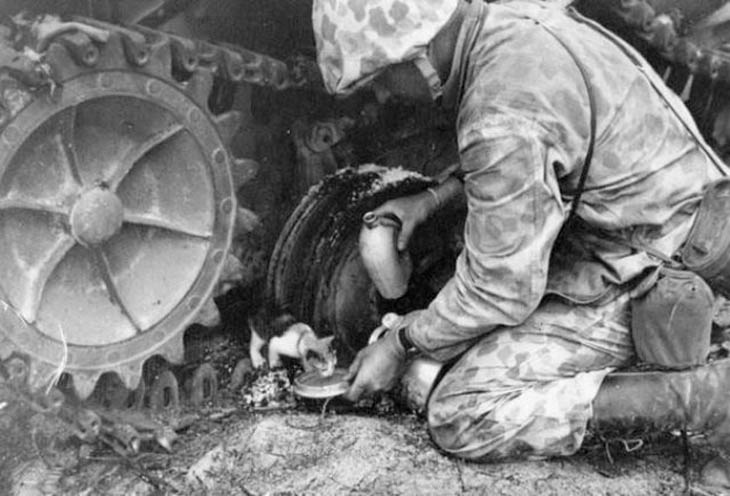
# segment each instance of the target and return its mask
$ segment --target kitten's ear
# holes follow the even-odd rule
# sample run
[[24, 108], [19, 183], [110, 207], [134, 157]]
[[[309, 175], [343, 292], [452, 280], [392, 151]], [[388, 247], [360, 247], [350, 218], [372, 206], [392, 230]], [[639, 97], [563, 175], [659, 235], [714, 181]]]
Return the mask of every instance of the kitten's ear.
[[335, 339], [335, 336], [333, 335], [322, 338], [321, 337], [321, 341], [328, 346], [331, 346], [332, 341]]

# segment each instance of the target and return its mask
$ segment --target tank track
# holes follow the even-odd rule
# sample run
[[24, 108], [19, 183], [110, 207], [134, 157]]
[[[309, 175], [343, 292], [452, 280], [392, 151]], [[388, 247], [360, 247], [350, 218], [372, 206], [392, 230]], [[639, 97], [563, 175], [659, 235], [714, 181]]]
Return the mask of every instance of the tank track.
[[[581, 12], [613, 30], [643, 51], [654, 63], [655, 68], [663, 75], [666, 82], [686, 101], [694, 97], [700, 99], [714, 92], [717, 86], [730, 84], [730, 29], [720, 9], [726, 4], [721, 0], [710, 0], [699, 2], [688, 0], [669, 0], [661, 2], [652, 2], [648, 0], [612, 0], [608, 1], [578, 0], [575, 5]], [[701, 84], [694, 84], [696, 79], [701, 80]]]
[[[2, 366], [0, 385], [35, 411], [55, 415], [67, 422], [79, 439], [90, 442], [101, 440], [121, 454], [136, 453], [142, 440], [154, 440], [168, 450], [175, 437], [174, 430], [186, 422], [174, 424], [153, 421], [155, 411], [177, 411], [183, 403], [196, 407], [216, 401], [218, 386], [215, 369], [208, 362], [176, 367], [163, 366], [143, 378], [143, 366], [151, 356], [162, 356], [168, 364], [182, 363], [184, 357], [183, 332], [192, 323], [209, 324], [211, 311], [217, 314], [212, 297], [224, 289], [219, 281], [235, 281], [235, 268], [240, 265], [229, 252], [237, 208], [235, 191], [256, 173], [259, 164], [251, 160], [230, 158], [226, 146], [237, 130], [240, 119], [237, 112], [229, 110], [214, 115], [209, 104], [216, 80], [234, 84], [247, 83], [279, 89], [317, 87], [316, 68], [301, 58], [289, 64], [245, 49], [193, 40], [141, 27], [122, 27], [91, 19], [75, 18], [67, 22], [48, 17], [21, 21], [0, 31], [0, 146], [5, 154], [26, 137], [21, 118], [43, 102], [83, 101], [88, 91], [103, 95], [105, 90], [118, 88], [116, 78], [130, 77], [148, 99], [170, 100], [166, 105], [174, 108], [182, 98], [192, 131], [211, 143], [211, 160], [221, 171], [223, 188], [229, 188], [220, 204], [227, 227], [223, 228], [214, 258], [215, 267], [207, 271], [208, 285], [188, 300], [185, 316], [164, 336], [163, 343], [111, 351], [90, 364], [79, 350], [70, 350], [65, 343], [41, 343], [29, 339], [28, 322], [0, 290], [0, 359]], [[94, 390], [101, 375], [110, 372], [112, 379]], [[57, 114], [39, 112], [35, 120], [52, 120]], [[77, 86], [76, 81], [90, 81], [91, 89]], [[197, 122], [211, 122], [210, 126], [192, 127]], [[209, 134], [212, 128], [219, 137]], [[245, 216], [256, 216], [246, 210]]]
[[4, 390], [6, 398], [11, 398], [27, 407], [32, 413], [53, 417], [63, 422], [69, 432], [82, 442], [90, 444], [101, 443], [123, 457], [130, 457], [140, 452], [147, 443], [153, 443], [171, 452], [179, 430], [189, 427], [199, 416], [194, 412], [204, 406], [213, 408], [216, 404], [219, 392], [216, 371], [210, 363], [174, 370], [187, 380], [182, 388], [173, 369], [163, 368], [147, 385], [144, 380], [131, 392], [119, 383], [112, 383], [96, 389], [89, 399], [82, 401], [65, 385], [54, 386], [42, 391], [32, 392], [27, 386], [29, 368], [26, 362], [17, 356], [3, 362], [4, 376], [0, 382], [0, 390]]

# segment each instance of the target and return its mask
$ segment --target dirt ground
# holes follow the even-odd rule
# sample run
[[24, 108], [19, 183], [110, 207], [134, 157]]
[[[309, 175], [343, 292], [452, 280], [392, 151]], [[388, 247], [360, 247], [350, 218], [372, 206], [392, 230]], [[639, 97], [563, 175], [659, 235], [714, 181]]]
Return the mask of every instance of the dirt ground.
[[[708, 484], [708, 475], [700, 473], [702, 466], [716, 454], [699, 436], [691, 438], [687, 447], [678, 433], [660, 435], [641, 443], [631, 440], [607, 442], [595, 437], [588, 438], [580, 452], [569, 458], [488, 464], [465, 463], [441, 454], [429, 440], [424, 419], [386, 400], [354, 406], [337, 399], [325, 405], [322, 401], [294, 401], [289, 394], [277, 404], [251, 405], [251, 385], [232, 390], [226, 382], [235, 361], [242, 355], [242, 348], [224, 339], [213, 346], [205, 345], [202, 357], [214, 361], [222, 379], [218, 404], [193, 412], [197, 420], [180, 432], [170, 454], [153, 442], [144, 443], [138, 455], [124, 458], [101, 443], [81, 444], [57, 418], [37, 413], [0, 387], [0, 493], [16, 496], [75, 495], [323, 495], [359, 494], [374, 495], [475, 495], [574, 496], [721, 495], [730, 493]], [[158, 418], [171, 421], [192, 412], [183, 409]]]
[[4, 415], [3, 440], [0, 456], [0, 488], [14, 495], [66, 494], [71, 495], [162, 495], [173, 494], [250, 495], [435, 494], [549, 495], [574, 496], [597, 495], [721, 495], [724, 491], [698, 483], [699, 469], [714, 453], [699, 441], [693, 441], [688, 465], [680, 437], [669, 435], [645, 442], [643, 446], [589, 439], [579, 453], [570, 458], [480, 465], [461, 462], [440, 454], [428, 438], [423, 419], [410, 413], [347, 410], [333, 405], [323, 414], [317, 404], [281, 411], [253, 412], [232, 406], [230, 397], [224, 407], [210, 408], [199, 414], [199, 420], [180, 435], [171, 454], [154, 445], [144, 445], [140, 455], [126, 459], [101, 446], [82, 445], [57, 434], [63, 431], [56, 424], [8, 404]]

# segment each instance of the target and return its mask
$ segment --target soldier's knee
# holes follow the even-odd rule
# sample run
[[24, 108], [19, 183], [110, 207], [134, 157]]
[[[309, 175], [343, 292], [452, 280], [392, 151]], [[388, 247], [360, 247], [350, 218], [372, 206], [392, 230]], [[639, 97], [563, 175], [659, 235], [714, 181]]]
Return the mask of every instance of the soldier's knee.
[[433, 442], [443, 451], [453, 456], [474, 461], [485, 462], [498, 461], [531, 452], [532, 448], [524, 443], [518, 435], [520, 428], [519, 424], [497, 419], [504, 416], [498, 414], [496, 405], [502, 404], [504, 398], [510, 396], [514, 392], [503, 395], [490, 395], [489, 402], [495, 406], [494, 411], [484, 407], [486, 399], [474, 394], [456, 394], [448, 387], [439, 387], [434, 390], [429, 401], [427, 415], [429, 431]]
[[427, 411], [428, 426], [432, 441], [442, 450], [454, 456], [467, 459], [475, 459], [483, 456], [484, 452], [477, 453], [474, 449], [476, 445], [482, 444], [480, 440], [490, 437], [489, 428], [475, 418], [477, 412], [465, 407], [463, 398], [459, 398], [445, 394], [438, 389], [431, 396]]
[[431, 438], [436, 445], [441, 449], [448, 452], [452, 452], [457, 448], [456, 443], [457, 436], [456, 433], [456, 426], [458, 422], [457, 418], [453, 418], [459, 414], [449, 409], [447, 410], [442, 403], [436, 401], [432, 395], [427, 410], [427, 415], [428, 427]]
[[429, 412], [428, 419], [428, 425], [431, 438], [434, 443], [442, 450], [448, 453], [458, 456], [465, 443], [463, 441], [463, 436], [460, 435], [458, 426], [460, 422], [458, 418], [453, 418], [454, 415], [447, 419], [439, 415]]

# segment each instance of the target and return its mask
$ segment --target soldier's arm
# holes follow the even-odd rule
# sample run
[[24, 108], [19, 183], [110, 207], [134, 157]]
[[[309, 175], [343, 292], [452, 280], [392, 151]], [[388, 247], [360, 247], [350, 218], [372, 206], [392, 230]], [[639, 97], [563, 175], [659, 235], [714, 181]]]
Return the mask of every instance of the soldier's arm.
[[537, 124], [525, 118], [508, 117], [468, 131], [463, 135], [461, 158], [468, 212], [465, 229], [465, 248], [458, 258], [455, 275], [440, 292], [427, 310], [421, 313], [407, 330], [407, 336], [417, 348], [437, 359], [445, 361], [461, 353], [476, 339], [500, 325], [517, 325], [526, 319], [538, 305], [545, 291], [550, 252], [566, 215], [553, 165], [554, 159]]

